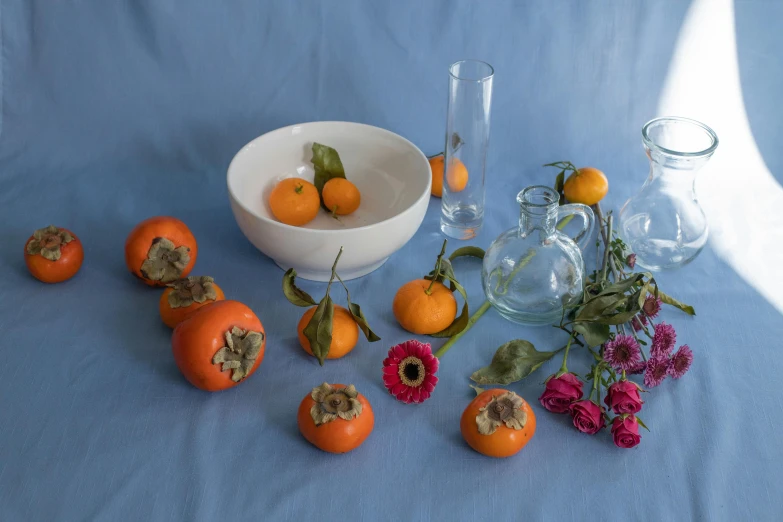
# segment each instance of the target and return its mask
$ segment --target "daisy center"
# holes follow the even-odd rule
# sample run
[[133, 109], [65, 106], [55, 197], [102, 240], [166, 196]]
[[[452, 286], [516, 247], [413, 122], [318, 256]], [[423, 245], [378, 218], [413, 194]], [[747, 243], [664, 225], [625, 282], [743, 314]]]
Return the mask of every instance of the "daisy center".
[[423, 383], [425, 376], [425, 368], [423, 363], [418, 357], [410, 356], [402, 360], [399, 365], [398, 374], [403, 384], [410, 387], [415, 387], [419, 386]]

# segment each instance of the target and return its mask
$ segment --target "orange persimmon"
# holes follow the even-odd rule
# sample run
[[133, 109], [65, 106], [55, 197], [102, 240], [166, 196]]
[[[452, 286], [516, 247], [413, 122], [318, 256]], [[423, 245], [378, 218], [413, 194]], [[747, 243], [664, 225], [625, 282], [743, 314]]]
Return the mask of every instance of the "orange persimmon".
[[190, 276], [166, 285], [169, 286], [162, 293], [159, 305], [159, 312], [164, 323], [171, 328], [175, 327], [199, 308], [211, 303], [224, 300], [225, 296], [221, 288], [215, 283], [213, 278], [206, 276]]
[[172, 338], [172, 348], [175, 361], [184, 377], [197, 388], [208, 391], [219, 391], [235, 386], [254, 373], [263, 360], [266, 340], [265, 333], [262, 323], [249, 307], [237, 301], [225, 300], [211, 303], [198, 309], [176, 326]]
[[373, 430], [374, 422], [374, 415], [369, 402], [364, 396], [358, 393], [353, 385], [333, 384], [323, 383], [304, 398], [300, 404], [297, 415], [298, 427], [304, 438], [321, 450], [332, 453], [346, 453], [360, 446]]
[[198, 251], [196, 240], [189, 228], [181, 221], [172, 217], [161, 216], [148, 219], [140, 223], [130, 232], [125, 245], [125, 259], [129, 270], [150, 286], [162, 286], [187, 276], [191, 271], [196, 261]]
[[529, 404], [517, 394], [503, 389], [490, 389], [479, 394], [465, 409], [461, 418], [460, 427], [464, 440], [477, 452], [493, 457], [509, 457], [519, 452], [534, 435], [536, 427], [536, 416]]
[[84, 253], [82, 243], [71, 231], [51, 225], [48, 227], [36, 230], [26, 242], [24, 256], [26, 265], [31, 274], [37, 279], [46, 283], [58, 283], [69, 279], [77, 273], [83, 263]]

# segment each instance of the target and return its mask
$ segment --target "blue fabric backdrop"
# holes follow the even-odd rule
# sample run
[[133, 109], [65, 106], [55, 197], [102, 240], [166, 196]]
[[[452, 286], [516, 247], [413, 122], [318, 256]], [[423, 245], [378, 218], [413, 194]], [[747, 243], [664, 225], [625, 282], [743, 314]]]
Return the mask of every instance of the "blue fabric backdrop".
[[[536, 402], [545, 377], [557, 368], [555, 361], [513, 389], [532, 402], [539, 420], [536, 437], [518, 457], [500, 461], [484, 458], [462, 443], [458, 416], [472, 396], [467, 375], [488, 362], [499, 344], [521, 336], [546, 349], [563, 344], [555, 329], [517, 327], [491, 312], [442, 359], [439, 384], [432, 399], [417, 407], [400, 404], [388, 395], [379, 376], [387, 347], [411, 337], [395, 323], [390, 306], [395, 288], [428, 270], [442, 240], [438, 230], [439, 200], [433, 200], [419, 234], [378, 272], [348, 284], [384, 341], [359, 347], [348, 357], [321, 368], [298, 348], [294, 333], [300, 310], [286, 304], [280, 292], [281, 272], [242, 237], [229, 211], [224, 174], [232, 155], [251, 138], [284, 125], [315, 120], [354, 120], [399, 132], [430, 155], [443, 146], [448, 64], [469, 57], [487, 60], [496, 70], [489, 163], [486, 227], [473, 243], [483, 247], [518, 219], [513, 194], [526, 185], [553, 180], [540, 164], [563, 159], [603, 168], [613, 184], [604, 207], [617, 209], [642, 184], [648, 167], [640, 143], [640, 126], [654, 116], [690, 2], [464, 1], [108, 1], [0, 0], [2, 56], [0, 95], [0, 265], [0, 519], [5, 521], [74, 520], [609, 520], [782, 520], [783, 504], [777, 491], [782, 475], [779, 342], [783, 335], [781, 314], [710, 247], [686, 269], [658, 275], [662, 286], [698, 309], [695, 320], [668, 310], [663, 316], [697, 355], [690, 375], [647, 394], [643, 417], [652, 430], [635, 450], [615, 449], [606, 433], [590, 438], [568, 427], [569, 418], [546, 414]], [[127, 232], [141, 219], [158, 214], [176, 215], [190, 225], [200, 244], [196, 273], [214, 275], [229, 297], [249, 304], [268, 328], [267, 358], [255, 376], [231, 391], [203, 393], [183, 381], [171, 357], [168, 329], [158, 320], [157, 294], [126, 273], [122, 249]], [[734, 6], [740, 74], [753, 136], [779, 188], [783, 163], [780, 107], [783, 3], [742, 1]], [[298, 436], [295, 413], [302, 396], [323, 381], [355, 383], [375, 407], [376, 430], [361, 448], [342, 457], [321, 453]], [[86, 262], [76, 278], [58, 286], [41, 285], [26, 273], [21, 249], [30, 232], [51, 222], [75, 230], [85, 244]], [[477, 263], [466, 261], [457, 267], [475, 310], [482, 302]], [[570, 367], [584, 374], [588, 359], [575, 356]], [[324, 286], [303, 282], [304, 289], [318, 295]]]

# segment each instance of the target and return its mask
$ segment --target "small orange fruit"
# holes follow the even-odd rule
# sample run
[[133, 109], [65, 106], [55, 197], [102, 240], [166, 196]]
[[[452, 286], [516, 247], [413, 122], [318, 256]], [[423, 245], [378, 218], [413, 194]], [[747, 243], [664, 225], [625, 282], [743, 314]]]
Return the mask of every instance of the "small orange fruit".
[[69, 230], [52, 226], [35, 231], [25, 244], [25, 262], [28, 269], [35, 278], [46, 283], [58, 283], [69, 279], [77, 273], [83, 263], [84, 253], [81, 241]]
[[519, 452], [534, 435], [536, 427], [536, 416], [529, 404], [517, 394], [503, 389], [491, 389], [480, 393], [465, 409], [461, 418], [460, 427], [464, 439], [473, 449], [482, 454], [493, 457], [509, 457]]
[[[334, 310], [332, 330], [332, 338], [327, 359], [335, 359], [343, 357], [355, 347], [357, 343], [359, 334], [359, 330], [358, 326], [350, 312], [345, 308], [336, 304]], [[317, 308], [314, 306], [306, 311], [300, 320], [297, 327], [298, 337], [301, 346], [309, 355], [314, 355], [311, 349], [309, 340], [305, 336], [303, 331], [312, 318]]]
[[128, 269], [149, 286], [163, 286], [188, 275], [196, 262], [198, 251], [196, 239], [185, 223], [178, 219], [166, 216], [157, 216], [142, 221], [128, 235], [125, 246], [125, 258]]
[[280, 181], [271, 192], [269, 198], [269, 204], [273, 215], [282, 223], [294, 226], [302, 226], [313, 220], [317, 215], [320, 205], [320, 199], [317, 189], [312, 183], [300, 178], [288, 178]]
[[583, 167], [569, 175], [564, 184], [563, 192], [567, 200], [572, 203], [581, 203], [589, 206], [597, 203], [603, 199], [608, 191], [608, 180], [602, 171], [591, 167]]
[[337, 215], [348, 215], [357, 210], [360, 205], [361, 199], [361, 194], [357, 187], [345, 178], [331, 178], [324, 186], [322, 192], [323, 200], [326, 207], [332, 212]]
[[323, 451], [340, 454], [348, 452], [360, 446], [372, 432], [374, 425], [374, 414], [368, 400], [362, 395], [358, 393], [353, 385], [331, 384], [325, 383], [315, 388], [300, 403], [297, 416], [299, 430], [305, 439]]
[[171, 328], [175, 328], [180, 323], [201, 307], [215, 302], [224, 300], [225, 296], [221, 288], [214, 282], [213, 278], [206, 276], [192, 276], [172, 282], [163, 292], [159, 304], [159, 312], [164, 323]]
[[422, 279], [418, 279], [405, 284], [398, 291], [394, 298], [393, 305], [393, 312], [400, 325], [406, 330], [414, 334], [429, 335], [442, 331], [452, 324], [457, 314], [457, 303], [451, 291], [441, 283]]
[[[452, 167], [447, 176], [448, 187], [451, 192], [459, 192], [465, 189], [468, 181], [468, 171], [464, 164], [457, 158], [452, 158]], [[443, 178], [444, 170], [444, 156], [442, 154], [429, 159], [430, 166], [432, 171], [432, 187], [431, 192], [433, 196], [442, 197]]]

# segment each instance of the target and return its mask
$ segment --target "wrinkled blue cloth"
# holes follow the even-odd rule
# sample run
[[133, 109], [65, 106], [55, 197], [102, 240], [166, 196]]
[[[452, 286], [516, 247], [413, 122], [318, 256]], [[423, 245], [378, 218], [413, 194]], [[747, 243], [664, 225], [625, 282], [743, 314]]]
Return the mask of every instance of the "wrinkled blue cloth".
[[[383, 341], [371, 345], [363, 341], [349, 356], [320, 367], [299, 348], [294, 331], [302, 311], [283, 300], [280, 270], [246, 241], [232, 219], [225, 184], [225, 170], [233, 154], [250, 139], [283, 125], [316, 120], [358, 121], [397, 131], [431, 155], [443, 147], [448, 64], [463, 58], [485, 59], [496, 69], [484, 231], [471, 243], [484, 247], [517, 221], [516, 192], [528, 184], [551, 183], [555, 174], [539, 165], [564, 159], [604, 169], [612, 184], [603, 208], [616, 210], [643, 182], [648, 167], [640, 143], [640, 126], [654, 116], [690, 2], [447, 1], [105, 2], [1, 0], [0, 227], [0, 521], [427, 520], [783, 520], [780, 376], [782, 314], [710, 247], [685, 269], [656, 275], [662, 288], [697, 308], [695, 319], [668, 308], [663, 315], [696, 354], [692, 371], [680, 381], [669, 380], [644, 397], [642, 444], [633, 450], [616, 449], [607, 430], [591, 438], [572, 429], [569, 417], [548, 414], [537, 403], [545, 377], [560, 367], [557, 359], [512, 388], [532, 403], [539, 422], [536, 436], [518, 456], [504, 460], [485, 459], [462, 442], [459, 416], [473, 395], [467, 376], [489, 362], [497, 346], [522, 337], [544, 350], [562, 346], [563, 336], [553, 328], [526, 328], [505, 322], [492, 310], [442, 359], [434, 397], [419, 406], [395, 402], [383, 386], [380, 367], [388, 347], [412, 337], [398, 327], [390, 311], [393, 294], [401, 284], [429, 271], [440, 246], [439, 200], [433, 199], [420, 232], [381, 269], [348, 285]], [[170, 214], [186, 221], [200, 242], [196, 273], [213, 275], [229, 297], [250, 305], [268, 329], [267, 356], [256, 375], [232, 390], [208, 395], [182, 379], [171, 356], [170, 331], [158, 318], [159, 291], [145, 287], [127, 273], [122, 252], [126, 235], [142, 218]], [[761, 155], [780, 186], [783, 163], [780, 105], [783, 8], [779, 2], [745, 1], [734, 5], [739, 66], [750, 124]], [[344, 456], [325, 455], [299, 436], [295, 414], [301, 398], [322, 381], [354, 383], [373, 405], [377, 425], [364, 446]], [[86, 257], [79, 275], [62, 285], [43, 285], [28, 275], [21, 250], [30, 232], [50, 223], [68, 227], [83, 239]], [[477, 261], [465, 259], [455, 263], [475, 311], [483, 301]], [[591, 361], [576, 349], [568, 367], [584, 376]], [[306, 291], [321, 296], [324, 284], [301, 282]]]

